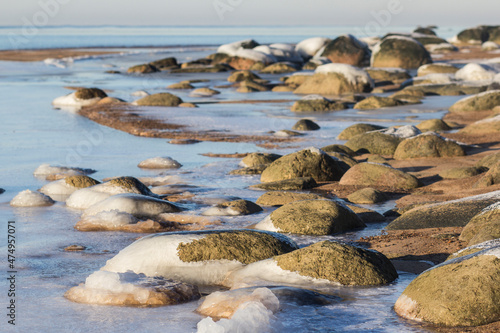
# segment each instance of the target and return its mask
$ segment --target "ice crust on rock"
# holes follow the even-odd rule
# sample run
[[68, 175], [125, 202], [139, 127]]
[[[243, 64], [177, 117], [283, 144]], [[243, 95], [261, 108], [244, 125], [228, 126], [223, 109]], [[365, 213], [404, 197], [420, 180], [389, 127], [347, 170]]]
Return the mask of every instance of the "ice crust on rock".
[[10, 205], [16, 207], [30, 207], [45, 206], [49, 206], [55, 203], [50, 197], [42, 193], [34, 191], [29, 190], [25, 190], [20, 192], [10, 201]]
[[370, 84], [373, 88], [374, 84], [373, 81], [367, 72], [359, 68], [347, 64], [331, 63], [329, 64], [321, 65], [316, 68], [315, 73], [321, 73], [325, 74], [332, 73], [337, 73], [342, 75], [352, 84], [359, 82], [366, 84]]

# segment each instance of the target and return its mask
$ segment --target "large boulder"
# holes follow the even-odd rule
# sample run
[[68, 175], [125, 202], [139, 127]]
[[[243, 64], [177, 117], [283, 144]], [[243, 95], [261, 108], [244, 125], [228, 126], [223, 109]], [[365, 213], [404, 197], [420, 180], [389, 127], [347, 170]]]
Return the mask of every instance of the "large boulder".
[[457, 227], [463, 227], [477, 214], [482, 210], [500, 200], [500, 191], [496, 191], [476, 196], [467, 197], [460, 199], [427, 205], [420, 206], [409, 210], [389, 224], [385, 229], [392, 230], [419, 229], [424, 228]]
[[487, 30], [484, 26], [480, 26], [478, 27], [470, 28], [463, 30], [460, 32], [458, 34], [455, 38], [456, 41], [461, 43], [470, 44], [481, 44], [489, 39], [489, 34]]
[[416, 40], [408, 37], [398, 36], [390, 36], [383, 39], [380, 43], [376, 45], [372, 53], [371, 62], [371, 67], [392, 67], [408, 69], [414, 69], [432, 62], [431, 56], [422, 44]]
[[420, 321], [424, 321], [443, 326], [479, 326], [500, 320], [500, 247], [499, 245], [468, 255], [447, 261], [424, 272], [411, 282], [396, 302], [394, 308], [399, 315], [405, 318]]
[[373, 81], [370, 77], [364, 70], [345, 64], [327, 64], [316, 67], [315, 74], [309, 77], [293, 92], [297, 94], [310, 94], [333, 95], [339, 95], [349, 93], [356, 93], [369, 92], [373, 89], [374, 85]]
[[233, 273], [225, 280], [225, 285], [235, 288], [242, 285], [249, 280], [263, 281], [276, 284], [285, 284], [310, 285], [311, 279], [328, 284], [355, 286], [383, 285], [394, 281], [398, 275], [392, 263], [381, 253], [331, 241], [323, 241], [292, 252], [287, 255], [279, 256], [249, 265], [241, 270]]
[[462, 146], [453, 141], [445, 139], [435, 134], [431, 133], [432, 134], [423, 134], [403, 140], [397, 147], [394, 153], [394, 159], [401, 160], [414, 158], [435, 157], [443, 157], [464, 156], [465, 152]]
[[319, 95], [308, 95], [293, 103], [291, 110], [293, 112], [320, 112], [337, 111], [347, 109], [346, 105], [344, 103], [327, 99]]
[[355, 66], [363, 66], [368, 64], [370, 59], [371, 53], [366, 43], [360, 41], [355, 37], [351, 35], [342, 35], [327, 43], [321, 56], [329, 59], [333, 63], [343, 63]]
[[144, 106], [158, 106], [175, 107], [182, 103], [182, 99], [172, 94], [168, 93], [156, 93], [158, 94], [153, 94], [142, 98], [134, 102], [135, 105]]
[[256, 202], [257, 204], [265, 206], [281, 206], [287, 204], [291, 202], [307, 200], [316, 200], [323, 199], [322, 197], [316, 194], [310, 193], [291, 192], [285, 191], [271, 191], [265, 193], [258, 198]]
[[264, 171], [261, 176], [261, 182], [270, 182], [282, 180], [286, 180], [301, 177], [311, 177], [318, 181], [333, 181], [338, 180], [342, 177], [343, 172], [337, 161], [322, 151], [316, 148], [309, 148], [282, 157], [270, 164]]
[[157, 234], [141, 238], [122, 250], [114, 257], [108, 261], [102, 270], [120, 273], [130, 271], [138, 274], [142, 273], [148, 276], [161, 276], [195, 284], [211, 285], [221, 283], [228, 272], [242, 267], [247, 264], [290, 252], [298, 248], [296, 244], [286, 236], [279, 234], [259, 231], [241, 230], [218, 230], [212, 231], [182, 232]]
[[492, 117], [483, 119], [470, 124], [465, 127], [459, 131], [459, 133], [476, 134], [483, 135], [489, 133], [496, 133], [500, 132], [500, 115]]
[[320, 126], [315, 122], [311, 120], [307, 119], [300, 119], [292, 128], [293, 130], [302, 131], [312, 131], [319, 130], [320, 128]]
[[359, 217], [350, 209], [344, 205], [338, 202], [327, 200], [303, 200], [289, 203], [277, 209], [262, 221], [255, 226], [256, 229], [306, 235], [328, 235], [364, 227], [366, 226]]
[[387, 155], [393, 155], [402, 139], [394, 135], [386, 134], [378, 132], [366, 132], [355, 136], [349, 139], [345, 144], [346, 146], [354, 151], [365, 150], [372, 154]]
[[458, 101], [449, 108], [449, 112], [468, 112], [486, 110], [491, 110], [496, 106], [500, 105], [500, 90], [492, 90], [477, 94], [472, 96], [466, 97]]
[[282, 155], [270, 153], [251, 153], [244, 157], [240, 163], [240, 165], [244, 166], [245, 167], [255, 167], [261, 165], [268, 165], [270, 164], [279, 158], [283, 156]]
[[500, 161], [497, 161], [481, 178], [474, 186], [477, 187], [486, 187], [491, 186], [496, 184], [500, 184]]
[[460, 236], [460, 240], [468, 242], [468, 246], [469, 246], [500, 238], [500, 202], [495, 203], [495, 204], [488, 206], [470, 220], [464, 228]]
[[351, 185], [380, 187], [407, 190], [419, 187], [419, 180], [411, 175], [402, 171], [393, 168], [387, 165], [375, 163], [366, 162], [357, 164], [349, 169], [340, 180], [339, 185]]
[[373, 131], [377, 131], [385, 128], [385, 127], [378, 125], [369, 124], [363, 123], [357, 123], [346, 128], [338, 135], [338, 139], [341, 140], [348, 140], [352, 138], [357, 135]]

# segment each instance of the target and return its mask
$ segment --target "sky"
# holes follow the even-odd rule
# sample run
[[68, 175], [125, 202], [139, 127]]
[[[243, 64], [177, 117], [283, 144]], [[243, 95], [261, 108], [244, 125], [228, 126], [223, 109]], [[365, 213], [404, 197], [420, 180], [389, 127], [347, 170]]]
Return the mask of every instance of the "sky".
[[0, 4], [0, 26], [22, 26], [32, 24], [36, 26], [69, 25], [161, 25], [166, 26], [177, 25], [224, 25], [293, 25], [358, 25], [370, 27], [378, 24], [384, 26], [419, 25], [464, 26], [473, 26], [481, 24], [500, 25], [500, 1], [496, 0], [321, 0], [145, 0], [23, 0], [11, 1], [3, 0]]

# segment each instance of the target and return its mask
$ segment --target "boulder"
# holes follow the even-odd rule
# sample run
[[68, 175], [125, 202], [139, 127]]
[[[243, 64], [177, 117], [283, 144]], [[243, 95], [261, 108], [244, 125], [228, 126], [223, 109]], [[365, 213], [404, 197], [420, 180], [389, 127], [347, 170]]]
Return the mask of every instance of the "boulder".
[[151, 158], [141, 161], [138, 165], [139, 168], [150, 169], [176, 169], [181, 167], [182, 165], [180, 163], [173, 159], [169, 157], [153, 157], [155, 158]]
[[251, 153], [249, 154], [243, 158], [240, 164], [245, 167], [255, 167], [261, 165], [268, 165], [279, 158], [283, 156], [282, 155], [269, 153]]
[[239, 82], [247, 80], [255, 81], [260, 79], [260, 77], [252, 72], [248, 70], [243, 70], [241, 71], [236, 71], [231, 74], [228, 78], [227, 81], [232, 82]]
[[357, 164], [358, 162], [349, 155], [339, 152], [331, 152], [327, 154], [329, 155], [335, 159], [337, 159], [340, 166], [345, 173], [351, 167]]
[[352, 193], [346, 198], [351, 202], [357, 204], [372, 204], [382, 202], [387, 200], [387, 196], [382, 192], [378, 190], [371, 188], [365, 188]]
[[425, 132], [431, 131], [434, 132], [447, 131], [452, 129], [448, 124], [441, 119], [429, 119], [423, 121], [417, 125], [416, 126], [420, 131]]
[[328, 200], [305, 200], [288, 203], [277, 209], [254, 227], [257, 229], [305, 235], [328, 235], [364, 227], [366, 226], [359, 217], [350, 209], [341, 203]]
[[500, 115], [498, 115], [493, 117], [487, 118], [480, 120], [468, 125], [459, 131], [459, 133], [476, 134], [483, 135], [489, 133], [496, 133], [500, 132]]
[[133, 73], [146, 74], [158, 72], [160, 71], [158, 68], [150, 64], [142, 64], [140, 65], [133, 66], [129, 68], [128, 67], [127, 73]]
[[86, 106], [94, 105], [107, 96], [107, 95], [103, 90], [96, 88], [82, 88], [74, 92], [64, 96], [59, 97], [53, 100], [52, 104], [57, 107], [71, 107], [80, 108]]
[[101, 270], [121, 273], [131, 271], [138, 274], [142, 273], [150, 277], [161, 276], [189, 283], [207, 285], [213, 285], [220, 284], [228, 272], [240, 268], [248, 264], [290, 252], [298, 248], [294, 242], [284, 235], [260, 231], [242, 230], [217, 230], [211, 231], [179, 232], [156, 234], [141, 238], [122, 250], [118, 254], [108, 261]]
[[345, 104], [341, 102], [335, 101], [330, 100], [318, 95], [309, 95], [293, 103], [291, 110], [293, 112], [319, 112], [338, 111], [343, 110], [347, 108]]
[[460, 240], [467, 242], [469, 246], [500, 238], [500, 203], [498, 202], [485, 208], [471, 219], [464, 228], [460, 236]]
[[500, 198], [500, 191], [495, 191], [490, 193], [449, 201], [427, 205], [419, 206], [409, 210], [389, 224], [385, 229], [392, 230], [418, 229], [425, 228], [458, 227], [463, 227], [477, 214], [483, 209], [497, 202]]
[[342, 35], [326, 44], [321, 57], [326, 57], [333, 63], [343, 63], [359, 67], [368, 65], [371, 53], [366, 43], [360, 41], [355, 37], [351, 35]]
[[202, 87], [204, 88], [200, 88], [193, 90], [190, 94], [191, 96], [200, 97], [209, 97], [220, 94], [220, 91], [215, 90], [207, 87]]
[[320, 126], [318, 124], [311, 120], [307, 119], [300, 119], [292, 128], [293, 130], [304, 131], [310, 131], [319, 130], [320, 128]]
[[33, 207], [50, 206], [56, 202], [48, 196], [42, 193], [34, 191], [29, 190], [25, 190], [20, 192], [10, 201], [10, 205], [14, 207]]
[[455, 259], [447, 261], [424, 272], [411, 282], [395, 303], [394, 309], [400, 316], [409, 319], [428, 322], [442, 326], [479, 326], [500, 320], [500, 247], [497, 246]]
[[295, 178], [284, 180], [268, 182], [254, 185], [249, 187], [259, 189], [266, 190], [282, 190], [280, 191], [298, 190], [309, 189], [317, 186], [316, 181], [311, 177], [298, 177], [300, 178]]
[[500, 161], [498, 161], [488, 170], [474, 186], [475, 187], [486, 187], [491, 186], [496, 184], [500, 184]]
[[459, 69], [455, 66], [451, 64], [445, 63], [436, 63], [432, 64], [429, 64], [423, 65], [418, 68], [417, 75], [420, 77], [425, 76], [431, 74], [452, 74], [456, 73]]
[[436, 36], [436, 34], [434, 30], [435, 27], [419, 27], [414, 30], [413, 29], [413, 33], [415, 33], [427, 35], [432, 35]]
[[487, 171], [488, 169], [484, 167], [470, 166], [472, 167], [457, 167], [445, 170], [439, 173], [439, 176], [446, 179], [461, 179], [476, 176]]
[[349, 156], [354, 156], [356, 155], [354, 151], [344, 145], [337, 144], [333, 144], [321, 148], [323, 151], [329, 154], [332, 153], [340, 153], [345, 154]]
[[291, 192], [283, 191], [271, 191], [263, 194], [257, 199], [256, 203], [263, 206], [281, 206], [293, 202], [307, 200], [318, 200], [324, 198], [316, 194], [310, 193]]
[[358, 93], [369, 92], [373, 89], [374, 85], [373, 81], [368, 74], [364, 70], [345, 64], [327, 64], [316, 67], [315, 74], [309, 77], [293, 92], [296, 94], [310, 94], [333, 95], [339, 95], [349, 93]]
[[500, 45], [497, 44], [497, 43], [490, 41], [486, 41], [488, 42], [484, 42], [481, 46], [481, 49], [484, 51], [494, 51], [500, 49]]
[[403, 190], [407, 190], [419, 187], [419, 182], [417, 178], [409, 174], [386, 165], [374, 163], [365, 162], [357, 164], [349, 169], [340, 180], [339, 185], [346, 185], [371, 186], [378, 186], [386, 188], [390, 188]]
[[267, 166], [268, 165], [256, 165], [258, 166], [250, 167], [246, 167], [230, 171], [229, 174], [232, 175], [255, 175], [260, 174], [264, 171]]
[[396, 150], [402, 139], [398, 137], [393, 135], [385, 134], [378, 132], [366, 132], [355, 136], [350, 139], [344, 144], [349, 148], [356, 152], [360, 150], [367, 150], [370, 154], [389, 155], [393, 155]]
[[498, 73], [496, 69], [488, 65], [482, 64], [473, 63], [469, 63], [455, 73], [455, 78], [459, 80], [468, 81], [490, 81], [494, 79], [496, 74]]
[[221, 203], [209, 209], [202, 213], [202, 215], [209, 216], [237, 216], [254, 214], [262, 211], [262, 208], [258, 205], [250, 201], [241, 199], [237, 200]]
[[295, 50], [304, 60], [308, 60], [317, 54], [330, 40], [330, 39], [322, 37], [314, 37], [306, 39], [300, 42], [295, 46]]
[[465, 29], [461, 31], [456, 37], [456, 41], [466, 44], [481, 44], [486, 41], [488, 40], [489, 36], [487, 29], [481, 26], [478, 27]]
[[265, 68], [260, 71], [261, 73], [270, 74], [288, 73], [297, 71], [297, 69], [293, 64], [285, 62], [281, 62], [279, 63], [275, 63], [265, 67]]
[[491, 90], [493, 91], [488, 91], [464, 98], [458, 101], [449, 108], [449, 112], [468, 112], [486, 110], [492, 110], [495, 106], [500, 105], [500, 90]]
[[360, 109], [364, 110], [369, 109], [377, 109], [387, 107], [392, 107], [401, 105], [406, 104], [395, 98], [388, 97], [372, 96], [370, 96], [355, 104], [353, 108], [356, 109]]
[[284, 78], [284, 81], [286, 85], [292, 88], [296, 88], [302, 84], [313, 75], [295, 74]]
[[436, 84], [416, 85], [405, 87], [401, 92], [411, 94], [415, 91], [423, 92], [426, 95], [454, 96], [476, 94], [486, 91], [487, 85], [467, 84], [451, 83], [447, 84]]
[[445, 139], [435, 134], [423, 134], [403, 140], [398, 146], [394, 153], [394, 159], [398, 160], [402, 160], [414, 158], [444, 157], [465, 156], [465, 151], [460, 145], [453, 141]]
[[270, 89], [269, 87], [263, 84], [258, 83], [254, 81], [250, 80], [246, 79], [248, 80], [241, 81], [239, 84], [239, 88], [236, 90], [239, 92], [245, 93], [263, 91], [269, 91]]
[[184, 81], [176, 83], [175, 83], [168, 86], [167, 85], [167, 89], [194, 89], [195, 87], [188, 82]]
[[270, 182], [290, 179], [302, 177], [311, 177], [317, 181], [327, 181], [338, 180], [342, 177], [343, 172], [338, 163], [332, 158], [324, 152], [316, 148], [308, 148], [282, 157], [270, 164], [264, 171], [261, 176], [261, 182]]
[[338, 139], [341, 140], [349, 140], [354, 137], [360, 134], [362, 134], [368, 132], [380, 130], [385, 128], [385, 127], [377, 125], [362, 123], [357, 123], [346, 128], [339, 134]]
[[499, 160], [500, 162], [500, 152], [495, 152], [497, 153], [492, 153], [487, 155], [479, 160], [476, 164], [476, 166], [481, 166], [489, 168], [492, 168]]
[[422, 44], [416, 40], [408, 37], [398, 36], [390, 36], [383, 39], [380, 43], [376, 45], [372, 53], [371, 62], [371, 67], [392, 67], [408, 69], [413, 69], [432, 62], [431, 56]]
[[172, 57], [169, 57], [161, 59], [148, 63], [151, 65], [161, 70], [163, 70], [177, 67], [178, 65], [176, 58]]
[[172, 94], [168, 93], [156, 93], [158, 94], [153, 94], [142, 98], [134, 102], [135, 105], [144, 106], [160, 106], [173, 107], [177, 106], [182, 103], [183, 103], [182, 99]]

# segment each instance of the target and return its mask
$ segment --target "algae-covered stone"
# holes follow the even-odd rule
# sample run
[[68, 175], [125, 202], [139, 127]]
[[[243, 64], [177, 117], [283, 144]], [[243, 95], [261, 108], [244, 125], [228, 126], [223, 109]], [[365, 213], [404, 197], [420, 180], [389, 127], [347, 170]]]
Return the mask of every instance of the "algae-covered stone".
[[[336, 101], [329, 100], [318, 95], [312, 95], [297, 101], [292, 105], [291, 110], [293, 112], [319, 112], [338, 111], [343, 110], [347, 108], [344, 103]], [[311, 98], [315, 96], [316, 98]]]
[[426, 205], [416, 207], [406, 212], [389, 224], [385, 229], [392, 230], [397, 230], [446, 227], [463, 227], [477, 214], [482, 210], [500, 200], [500, 190], [476, 196], [466, 197], [461, 199]]
[[447, 261], [424, 272], [411, 282], [396, 302], [394, 309], [399, 315], [408, 319], [428, 322], [444, 326], [479, 326], [500, 320], [500, 247], [497, 246], [455, 259]]
[[392, 107], [400, 105], [403, 105], [404, 103], [397, 99], [389, 97], [371, 96], [355, 104], [353, 108], [356, 109], [377, 109], [385, 107]]
[[173, 107], [177, 106], [182, 103], [183, 103], [182, 99], [172, 94], [168, 93], [159, 93], [151, 95], [142, 98], [134, 102], [136, 105], [145, 106], [162, 106]]
[[321, 56], [329, 59], [333, 63], [343, 63], [355, 66], [362, 66], [368, 64], [371, 53], [367, 45], [351, 35], [342, 35], [327, 43]]
[[75, 92], [75, 96], [77, 99], [84, 100], [90, 100], [96, 98], [103, 98], [107, 97], [107, 94], [102, 90], [98, 88], [81, 88], [83, 89], [79, 89]]
[[413, 77], [406, 70], [398, 68], [389, 68], [385, 69], [379, 68], [367, 68], [365, 69], [373, 80], [381, 81], [385, 81], [402, 82]]
[[463, 148], [454, 141], [446, 140], [434, 134], [424, 134], [403, 140], [397, 147], [394, 153], [394, 159], [399, 160], [427, 157], [443, 157], [464, 156], [465, 152]]
[[242, 159], [241, 164], [246, 167], [255, 167], [261, 165], [266, 165], [270, 164], [279, 158], [283, 156], [282, 155], [269, 153], [251, 153], [246, 156]]
[[282, 157], [270, 164], [268, 168], [265, 169], [261, 176], [261, 182], [270, 182], [291, 179], [301, 177], [312, 177], [316, 181], [333, 181], [338, 180], [342, 177], [343, 172], [337, 161], [322, 151], [316, 148], [308, 148]]
[[491, 167], [481, 178], [474, 186], [477, 187], [486, 187], [494, 185], [500, 183], [500, 161], [499, 161]]
[[265, 190], [279, 190], [283, 191], [296, 190], [300, 190], [309, 189], [317, 186], [316, 181], [311, 177], [299, 177], [295, 178], [277, 181], [263, 183], [250, 186], [251, 188], [255, 188]]
[[355, 152], [351, 149], [347, 147], [344, 145], [337, 144], [333, 144], [321, 148], [321, 150], [322, 150], [327, 153], [335, 153], [333, 152], [342, 153], [351, 156], [355, 156]]
[[282, 206], [289, 203], [297, 201], [310, 200], [316, 200], [323, 199], [322, 197], [316, 194], [310, 193], [291, 192], [283, 191], [271, 191], [263, 194], [257, 199], [256, 203], [263, 206]]
[[417, 125], [416, 126], [417, 128], [423, 132], [431, 131], [435, 132], [442, 131], [447, 131], [452, 129], [448, 124], [441, 119], [429, 119], [423, 121]]
[[418, 68], [417, 75], [420, 77], [425, 76], [431, 74], [453, 74], [455, 73], [460, 69], [455, 66], [451, 64], [445, 63], [437, 63], [433, 64], [427, 64], [422, 66]]
[[239, 82], [247, 80], [251, 80], [253, 81], [258, 80], [261, 78], [259, 76], [248, 70], [245, 70], [241, 71], [236, 71], [231, 74], [228, 78], [227, 81], [232, 82]]
[[307, 119], [300, 119], [292, 128], [293, 130], [304, 131], [310, 131], [319, 130], [320, 128], [318, 124], [311, 120]]
[[340, 166], [345, 173], [350, 167], [351, 167], [357, 164], [358, 162], [350, 156], [346, 154], [337, 152], [331, 152], [327, 154], [332, 157], [337, 159]]
[[157, 67], [159, 69], [166, 69], [179, 66], [177, 61], [176, 58], [172, 57], [168, 57], [166, 58], [161, 59], [151, 62], [150, 61], [150, 65]]
[[387, 199], [386, 195], [382, 192], [378, 190], [371, 188], [365, 188], [360, 190], [359, 190], [349, 195], [347, 198], [350, 202], [358, 204], [372, 204], [385, 201]]
[[492, 153], [486, 156], [479, 160], [476, 164], [476, 166], [483, 166], [489, 168], [493, 167], [499, 160], [500, 162], [500, 152], [495, 152], [497, 153]]
[[236, 231], [215, 232], [208, 234], [201, 239], [186, 243], [181, 243], [177, 246], [179, 259], [184, 262], [200, 262], [214, 260], [235, 260], [244, 264], [249, 264], [253, 262], [290, 252], [296, 249], [296, 245], [287, 238], [283, 239], [271, 233], [255, 231], [251, 231], [235, 230]]
[[237, 200], [221, 203], [209, 209], [202, 214], [211, 216], [215, 215], [222, 216], [220, 215], [227, 216], [231, 216], [248, 215], [260, 212], [262, 211], [262, 208], [258, 205], [250, 201], [241, 199]]
[[468, 246], [477, 244], [494, 239], [500, 238], [500, 203], [496, 203], [485, 208], [471, 219], [464, 228], [460, 236], [460, 240], [468, 242]]
[[446, 179], [461, 179], [476, 176], [487, 171], [488, 169], [484, 167], [481, 167], [474, 166], [470, 167], [457, 167], [445, 170], [439, 173], [439, 176]]
[[264, 171], [267, 166], [268, 165], [260, 164], [262, 165], [257, 165], [250, 167], [246, 167], [230, 171], [229, 174], [232, 175], [255, 175], [260, 174]]
[[326, 200], [303, 200], [289, 203], [279, 208], [272, 213], [265, 219], [257, 224], [254, 228], [265, 230], [307, 235], [327, 235], [365, 227], [365, 225], [362, 221], [353, 211], [342, 204], [334, 201]]
[[376, 45], [372, 53], [371, 64], [372, 67], [386, 67], [410, 69], [417, 68], [425, 64], [432, 63], [431, 56], [422, 44], [416, 40], [408, 37], [398, 36], [390, 36], [383, 39], [380, 43]]
[[292, 64], [284, 62], [280, 62], [282, 63], [275, 63], [265, 67], [265, 68], [261, 70], [261, 73], [273, 74], [282, 73], [296, 72], [298, 70]]
[[357, 123], [346, 128], [339, 134], [338, 139], [341, 140], [348, 140], [354, 137], [354, 136], [368, 132], [380, 130], [385, 128], [385, 127], [377, 125], [362, 123]]
[[70, 186], [76, 188], [84, 188], [95, 185], [100, 183], [100, 182], [90, 177], [83, 175], [80, 175], [76, 176], [71, 176], [64, 178], [65, 183]]
[[388, 160], [382, 156], [377, 154], [373, 154], [369, 155], [366, 161], [369, 162], [383, 164], [387, 164], [387, 162]]
[[127, 192], [140, 194], [147, 195], [152, 195], [152, 193], [148, 187], [143, 183], [136, 178], [128, 176], [123, 176], [125, 177], [120, 177], [114, 178], [103, 184], [103, 185], [107, 185], [114, 186], [121, 188]]
[[175, 83], [168, 86], [167, 89], [194, 89], [195, 87], [188, 82], [184, 81], [176, 83]]
[[323, 241], [295, 251], [274, 258], [280, 268], [297, 273], [301, 275], [318, 279], [323, 279], [344, 285], [358, 285], [363, 286], [387, 284], [395, 280], [398, 276], [396, 270], [390, 261], [382, 254], [378, 252], [335, 242], [329, 241]]
[[396, 149], [402, 140], [401, 138], [389, 134], [385, 134], [378, 132], [367, 132], [355, 136], [349, 139], [345, 144], [348, 147], [354, 151], [365, 150], [372, 154], [387, 155], [393, 155]]
[[154, 66], [150, 64], [143, 64], [134, 66], [128, 68], [127, 72], [130, 73], [136, 73], [145, 74], [159, 72], [159, 69]]
[[465, 112], [487, 110], [491, 110], [496, 106], [500, 105], [500, 90], [491, 90], [493, 91], [488, 91], [464, 98], [458, 101], [449, 108], [449, 112]]
[[340, 180], [339, 184], [344, 185], [378, 186], [406, 190], [416, 188], [420, 185], [418, 179], [409, 174], [386, 165], [373, 163], [368, 163], [360, 163], [355, 165], [348, 170]]

